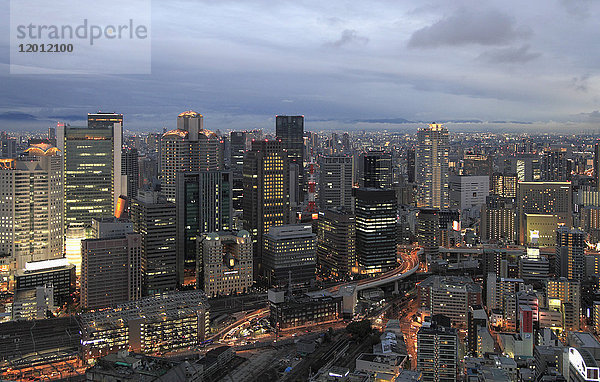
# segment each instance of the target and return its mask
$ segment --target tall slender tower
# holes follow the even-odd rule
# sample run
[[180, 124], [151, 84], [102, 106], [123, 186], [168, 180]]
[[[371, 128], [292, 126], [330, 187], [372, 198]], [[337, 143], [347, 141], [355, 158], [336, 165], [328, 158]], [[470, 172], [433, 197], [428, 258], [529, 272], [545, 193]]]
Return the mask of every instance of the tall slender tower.
[[130, 203], [137, 195], [139, 187], [139, 171], [138, 152], [136, 148], [124, 148], [122, 154], [122, 175], [126, 177], [126, 195]]
[[418, 185], [418, 192], [417, 207], [448, 208], [449, 204], [449, 194], [448, 190], [449, 178], [448, 158], [449, 154], [449, 145], [448, 130], [440, 124], [433, 123], [426, 127], [418, 130], [418, 143], [415, 156], [416, 166], [416, 182]]
[[232, 175], [232, 202], [234, 210], [242, 210], [243, 186], [243, 163], [246, 150], [247, 132], [232, 131], [230, 134], [231, 165]]
[[577, 229], [569, 229], [563, 226], [556, 231], [556, 249], [555, 272], [557, 276], [565, 277], [571, 280], [583, 281], [585, 277], [585, 238], [586, 234], [582, 231]]
[[176, 176], [178, 172], [189, 171], [219, 170], [223, 168], [223, 151], [218, 136], [213, 132], [203, 128], [203, 116], [193, 111], [187, 111], [179, 114], [177, 121], [177, 128], [163, 134], [160, 145], [160, 158], [161, 190], [169, 202], [175, 202], [176, 192]]
[[297, 191], [290, 194], [296, 195], [296, 199], [290, 202], [298, 204], [303, 202], [304, 194], [304, 116], [284, 116], [278, 115], [276, 118], [276, 138], [281, 141], [282, 148], [288, 151], [289, 165], [298, 165], [298, 174]]
[[63, 153], [65, 225], [81, 225], [90, 226], [93, 218], [112, 216], [117, 200], [123, 189], [123, 177], [121, 169], [122, 161], [122, 134], [123, 114], [97, 112], [93, 114], [88, 114], [88, 127], [72, 127], [63, 123], [57, 123], [57, 147]]
[[281, 142], [272, 140], [262, 140], [260, 141], [253, 141], [251, 150], [246, 153], [243, 172], [244, 182], [243, 217], [245, 229], [252, 234], [255, 246], [255, 265], [256, 275], [262, 271], [261, 262], [264, 246], [264, 237], [271, 226], [288, 224], [290, 220], [289, 177], [287, 152], [283, 150]]

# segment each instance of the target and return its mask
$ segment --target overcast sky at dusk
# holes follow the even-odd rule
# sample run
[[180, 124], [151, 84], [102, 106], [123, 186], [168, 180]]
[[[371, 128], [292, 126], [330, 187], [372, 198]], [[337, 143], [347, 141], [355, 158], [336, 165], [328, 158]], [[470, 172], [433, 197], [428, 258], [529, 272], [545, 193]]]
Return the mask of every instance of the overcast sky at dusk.
[[[558, 128], [569, 120], [574, 128], [600, 125], [600, 48], [600, 2], [589, 0], [419, 1], [294, 1], [272, 0], [156, 1], [152, 2], [152, 75], [9, 75], [8, 1], [2, 0], [0, 10], [3, 15], [0, 63], [0, 130], [23, 126], [51, 126], [53, 120], [73, 120], [76, 116], [99, 110], [125, 113], [125, 126], [145, 131], [174, 126], [179, 111], [194, 109], [204, 115], [206, 128], [213, 129], [272, 128], [274, 114], [305, 114], [307, 129], [364, 127], [369, 121], [402, 118], [413, 121], [464, 120], [536, 122], [530, 126]], [[37, 120], [12, 120], [6, 113], [31, 113]]]

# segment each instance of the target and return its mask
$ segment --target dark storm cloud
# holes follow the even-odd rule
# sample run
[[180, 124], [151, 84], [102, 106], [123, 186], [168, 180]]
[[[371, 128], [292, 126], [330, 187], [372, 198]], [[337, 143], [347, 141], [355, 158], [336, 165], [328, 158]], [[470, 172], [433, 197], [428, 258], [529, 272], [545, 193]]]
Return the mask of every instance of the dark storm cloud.
[[345, 29], [342, 33], [339, 39], [325, 44], [327, 46], [337, 48], [347, 45], [355, 44], [359, 45], [363, 45], [369, 43], [369, 38], [362, 36], [360, 36], [356, 30], [352, 29]]
[[528, 27], [516, 25], [514, 18], [495, 10], [490, 10], [479, 12], [471, 9], [461, 8], [451, 15], [438, 21], [431, 25], [415, 31], [409, 39], [408, 46], [412, 48], [433, 48], [441, 46], [458, 46], [470, 44], [477, 44], [489, 46], [507, 44], [519, 39], [531, 36], [532, 32]]
[[519, 64], [531, 61], [541, 56], [541, 53], [530, 51], [530, 45], [524, 44], [523, 46], [517, 47], [500, 48], [486, 51], [481, 54], [477, 59], [490, 63], [500, 63]]

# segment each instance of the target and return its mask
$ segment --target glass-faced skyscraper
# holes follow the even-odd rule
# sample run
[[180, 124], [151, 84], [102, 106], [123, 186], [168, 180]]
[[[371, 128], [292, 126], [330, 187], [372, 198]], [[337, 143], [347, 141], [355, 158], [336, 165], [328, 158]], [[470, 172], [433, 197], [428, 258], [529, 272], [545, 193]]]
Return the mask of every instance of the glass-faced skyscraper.
[[57, 124], [57, 147], [63, 153], [65, 206], [65, 225], [90, 225], [93, 218], [113, 215], [115, 202], [121, 194], [123, 178], [121, 168], [123, 114], [100, 113], [88, 114], [88, 127], [73, 127], [63, 123]]
[[393, 174], [392, 155], [391, 153], [380, 150], [371, 150], [364, 154], [364, 187], [371, 188], [388, 189], [392, 187]]
[[371, 188], [360, 188], [355, 190], [356, 253], [360, 265], [364, 267], [367, 273], [379, 273], [393, 268], [397, 265], [396, 260], [397, 228], [396, 224], [397, 214], [397, 201], [394, 190], [386, 190]]
[[298, 165], [298, 174], [297, 191], [290, 194], [296, 195], [296, 200], [290, 202], [302, 203], [303, 199], [304, 177], [304, 116], [288, 116], [278, 115], [276, 118], [276, 138], [281, 141], [282, 148], [288, 151], [289, 165]]
[[190, 273], [196, 269], [197, 241], [203, 234], [224, 231], [232, 229], [232, 200], [231, 193], [232, 175], [230, 171], [217, 171], [179, 172], [177, 176], [176, 210], [177, 214], [177, 239], [178, 269], [184, 269]]
[[449, 145], [448, 130], [440, 124], [433, 123], [426, 127], [418, 130], [418, 143], [415, 156], [416, 166], [416, 182], [418, 186], [418, 192], [417, 207], [444, 208], [448, 208], [449, 204], [449, 165], [448, 161], [449, 151]]

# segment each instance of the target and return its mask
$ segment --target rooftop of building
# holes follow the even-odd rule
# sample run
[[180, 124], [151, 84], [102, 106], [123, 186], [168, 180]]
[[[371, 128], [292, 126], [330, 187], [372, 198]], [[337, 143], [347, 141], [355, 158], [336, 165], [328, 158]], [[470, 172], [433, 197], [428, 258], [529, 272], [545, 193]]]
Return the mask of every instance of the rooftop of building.
[[419, 371], [407, 370], [402, 370], [396, 378], [394, 382], [417, 382], [421, 380], [421, 372]]
[[389, 364], [396, 366], [401, 365], [404, 360], [406, 359], [406, 355], [400, 356], [393, 354], [387, 355], [368, 353], [362, 353], [358, 356], [357, 360], [376, 363]]
[[193, 316], [201, 309], [208, 309], [207, 299], [205, 294], [200, 290], [180, 292], [173, 292], [146, 298], [140, 300], [128, 302], [117, 306], [92, 312], [84, 313], [79, 316], [80, 321], [86, 330], [92, 332], [109, 328], [122, 327], [126, 326], [130, 320], [139, 319], [148, 322], [155, 322], [170, 319], [174, 319]]
[[61, 151], [58, 148], [48, 143], [36, 143], [38, 144], [33, 144], [23, 152], [30, 154], [31, 155], [40, 156], [48, 156], [55, 155]]
[[481, 292], [481, 286], [473, 282], [473, 281], [470, 277], [458, 276], [447, 276], [433, 275], [430, 276], [419, 284], [419, 287], [424, 288], [428, 288], [441, 289], [462, 291], [469, 292]]
[[179, 114], [178, 117], [182, 117], [195, 118], [202, 117], [202, 115], [192, 110], [187, 110], [189, 111], [185, 111]]
[[590, 333], [586, 332], [570, 332], [568, 336], [569, 344], [575, 347], [588, 348], [600, 348], [600, 343], [594, 335]]
[[[87, 373], [92, 374], [107, 374], [124, 380], [135, 381], [158, 380], [171, 380], [177, 376], [185, 375], [184, 369], [171, 375], [169, 372], [177, 368], [181, 368], [185, 369], [194, 368], [197, 372], [201, 372], [202, 368], [200, 365], [192, 365], [187, 361], [179, 362], [157, 357], [152, 357], [140, 354], [131, 353], [126, 351], [119, 352], [107, 355], [99, 360], [92, 368], [88, 369]], [[178, 381], [183, 379], [174, 379]]]

